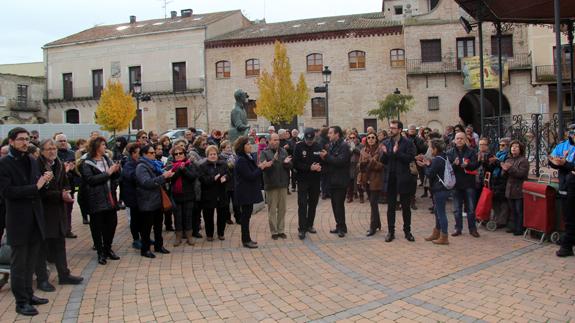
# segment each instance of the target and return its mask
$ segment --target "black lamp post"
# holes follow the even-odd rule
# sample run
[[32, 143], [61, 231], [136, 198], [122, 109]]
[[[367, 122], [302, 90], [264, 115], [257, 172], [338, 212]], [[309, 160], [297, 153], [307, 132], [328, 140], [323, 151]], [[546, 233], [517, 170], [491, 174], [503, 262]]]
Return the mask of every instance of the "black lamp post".
[[[136, 119], [137, 118], [140, 107], [139, 107], [141, 96], [142, 90], [141, 85], [142, 85], [140, 81], [137, 81], [133, 83], [132, 91], [133, 89], [133, 96], [135, 97], [137, 105], [136, 115]], [[132, 121], [131, 123], [130, 121], [129, 129], [128, 138], [130, 138], [130, 129]]]
[[[400, 111], [399, 106], [396, 106], [397, 112], [397, 120], [400, 121]], [[395, 95], [400, 95], [401, 93], [399, 89], [397, 87], [393, 93]]]
[[325, 66], [323, 72], [322, 70], [323, 79], [325, 86], [325, 91], [326, 95], [325, 98], [326, 118], [326, 124], [329, 128], [329, 109], [328, 96], [329, 98], [328, 89], [328, 84], [330, 83], [331, 79], [331, 75], [332, 71], [330, 70], [329, 70], [328, 66]]

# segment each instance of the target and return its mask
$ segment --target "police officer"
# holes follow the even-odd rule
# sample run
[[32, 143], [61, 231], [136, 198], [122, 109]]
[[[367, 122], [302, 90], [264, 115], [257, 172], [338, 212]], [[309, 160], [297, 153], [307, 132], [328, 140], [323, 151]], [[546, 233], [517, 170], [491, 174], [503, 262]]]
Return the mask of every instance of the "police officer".
[[559, 257], [574, 256], [573, 247], [575, 244], [575, 123], [568, 126], [569, 135], [568, 139], [558, 144], [549, 157], [549, 166], [558, 170], [559, 174], [559, 194], [562, 201], [564, 222], [565, 224], [565, 233], [561, 241], [561, 247], [555, 254]]
[[320, 181], [322, 168], [321, 164], [320, 153], [322, 149], [321, 145], [315, 141], [315, 132], [313, 128], [307, 128], [304, 132], [304, 140], [296, 144], [293, 155], [294, 172], [298, 185], [298, 224], [299, 238], [303, 240], [307, 232], [312, 233], [317, 233], [313, 226], [315, 215], [320, 193]]

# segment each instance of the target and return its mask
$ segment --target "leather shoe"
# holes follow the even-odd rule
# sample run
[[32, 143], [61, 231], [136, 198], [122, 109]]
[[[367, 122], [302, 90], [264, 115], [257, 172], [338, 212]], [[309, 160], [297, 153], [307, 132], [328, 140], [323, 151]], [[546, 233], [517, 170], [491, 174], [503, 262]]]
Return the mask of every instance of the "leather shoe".
[[456, 237], [461, 235], [462, 233], [461, 231], [457, 230], [458, 231], [454, 231], [451, 235], [451, 236]]
[[247, 248], [252, 249], [258, 248], [258, 245], [256, 244], [252, 241], [245, 243], [242, 245]]
[[16, 305], [16, 312], [19, 314], [27, 316], [34, 316], [39, 314], [39, 313], [35, 307], [29, 304], [19, 304], [21, 305]]
[[339, 229], [335, 228], [337, 229], [331, 229], [329, 232], [332, 234], [338, 234], [339, 233]]
[[342, 238], [345, 237], [345, 232], [342, 230], [340, 230], [338, 234], [338, 237]]
[[374, 230], [370, 229], [369, 231], [368, 229], [366, 236], [370, 237], [371, 236], [375, 235], [376, 231], [377, 230]]
[[49, 300], [44, 298], [36, 297], [38, 296], [33, 295], [30, 299], [29, 304], [32, 305], [41, 305], [48, 304]]
[[388, 233], [385, 238], [385, 242], [390, 242], [394, 240], [395, 238], [394, 233]]
[[56, 290], [54, 286], [47, 281], [37, 282], [37, 289], [38, 289], [45, 292], [53, 292]]
[[556, 256], [561, 257], [575, 256], [572, 248], [566, 247], [561, 246], [559, 250], [556, 252]]
[[317, 232], [315, 228], [313, 227], [311, 227], [307, 229], [307, 233], [308, 232], [312, 234], [316, 234]]
[[68, 238], [73, 239], [77, 238], [77, 235], [70, 231], [66, 233], [65, 237]]
[[149, 249], [148, 251], [146, 251], [142, 253], [141, 254], [142, 257], [144, 257], [152, 259], [156, 257]]
[[102, 265], [106, 265], [107, 263], [106, 257], [103, 255], [98, 255], [98, 263]]
[[278, 234], [272, 234], [271, 238], [274, 240], [278, 240], [279, 236]]
[[287, 235], [285, 233], [281, 233], [277, 235], [279, 236], [278, 237], [282, 239], [287, 239]]
[[65, 277], [64, 277], [59, 280], [59, 284], [62, 285], [75, 285], [79, 284], [83, 281], [83, 277], [69, 275]]
[[413, 235], [409, 232], [405, 233], [405, 239], [411, 242], [415, 241], [415, 239]]
[[480, 236], [477, 230], [474, 230], [470, 232], [470, 235], [476, 238], [479, 238]]
[[204, 237], [199, 233], [194, 233], [193, 232], [192, 237], [200, 239]]
[[[158, 253], [164, 254], [168, 254], [171, 252], [169, 251], [162, 246], [163, 247], [158, 248], [155, 248], [155, 251]], [[213, 238], [212, 239], [213, 241]]]
[[304, 231], [300, 232], [299, 232], [298, 236], [300, 240], [304, 240], [305, 238], [306, 232]]
[[106, 257], [111, 260], [119, 260], [120, 258], [120, 257], [116, 255], [114, 251], [110, 249], [106, 253]]

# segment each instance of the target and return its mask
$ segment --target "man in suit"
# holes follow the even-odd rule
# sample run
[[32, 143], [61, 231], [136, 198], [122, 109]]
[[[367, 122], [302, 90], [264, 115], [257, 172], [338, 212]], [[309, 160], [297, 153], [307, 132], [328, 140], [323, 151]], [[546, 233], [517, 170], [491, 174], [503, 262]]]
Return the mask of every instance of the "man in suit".
[[395, 216], [397, 196], [399, 193], [402, 210], [404, 235], [407, 240], [412, 242], [415, 240], [411, 232], [411, 211], [410, 207], [411, 201], [416, 191], [417, 179], [417, 175], [413, 175], [410, 171], [410, 163], [415, 161], [416, 152], [416, 148], [413, 142], [401, 135], [403, 128], [402, 122], [397, 120], [392, 120], [389, 126], [389, 138], [385, 140], [382, 145], [382, 154], [381, 161], [384, 165], [384, 170], [387, 177], [387, 182], [383, 185], [387, 192], [388, 204], [387, 216], [388, 224], [388, 233], [385, 239], [386, 243], [395, 240]]
[[34, 296], [32, 286], [32, 278], [38, 253], [45, 236], [45, 224], [42, 201], [40, 193], [53, 178], [52, 172], [48, 171], [41, 174], [37, 161], [27, 154], [31, 134], [26, 129], [19, 127], [15, 127], [8, 134], [10, 148], [9, 155], [0, 159], [0, 194], [4, 197], [6, 205], [6, 226], [7, 242], [12, 248], [10, 276], [11, 288], [16, 300], [16, 312], [23, 315], [33, 316], [39, 314], [34, 305], [48, 304], [48, 300]]

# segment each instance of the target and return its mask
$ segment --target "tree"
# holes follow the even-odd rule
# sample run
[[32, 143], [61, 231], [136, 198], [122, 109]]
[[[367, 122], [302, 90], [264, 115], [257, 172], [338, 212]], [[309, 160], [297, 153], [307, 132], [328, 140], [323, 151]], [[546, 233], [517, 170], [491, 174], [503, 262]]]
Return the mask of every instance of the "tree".
[[136, 117], [136, 105], [130, 93], [125, 93], [122, 84], [117, 81], [108, 80], [106, 86], [102, 91], [98, 106], [95, 113], [95, 121], [103, 130], [112, 131], [115, 136], [116, 131], [121, 131], [128, 128], [129, 124]]
[[399, 118], [399, 114], [408, 112], [416, 104], [412, 95], [397, 94], [393, 93], [388, 95], [387, 95], [385, 99], [379, 101], [379, 108], [368, 111], [368, 115], [372, 116], [376, 116], [380, 120], [388, 119], [386, 120], [390, 121], [392, 119]]
[[273, 124], [279, 124], [283, 122], [291, 122], [293, 117], [303, 114], [305, 105], [309, 97], [307, 86], [302, 72], [299, 77], [297, 85], [294, 84], [291, 78], [292, 75], [291, 68], [287, 55], [287, 51], [281, 42], [275, 41], [274, 58], [271, 74], [264, 70], [257, 81], [260, 96], [256, 104], [255, 113], [262, 116], [268, 120]]

